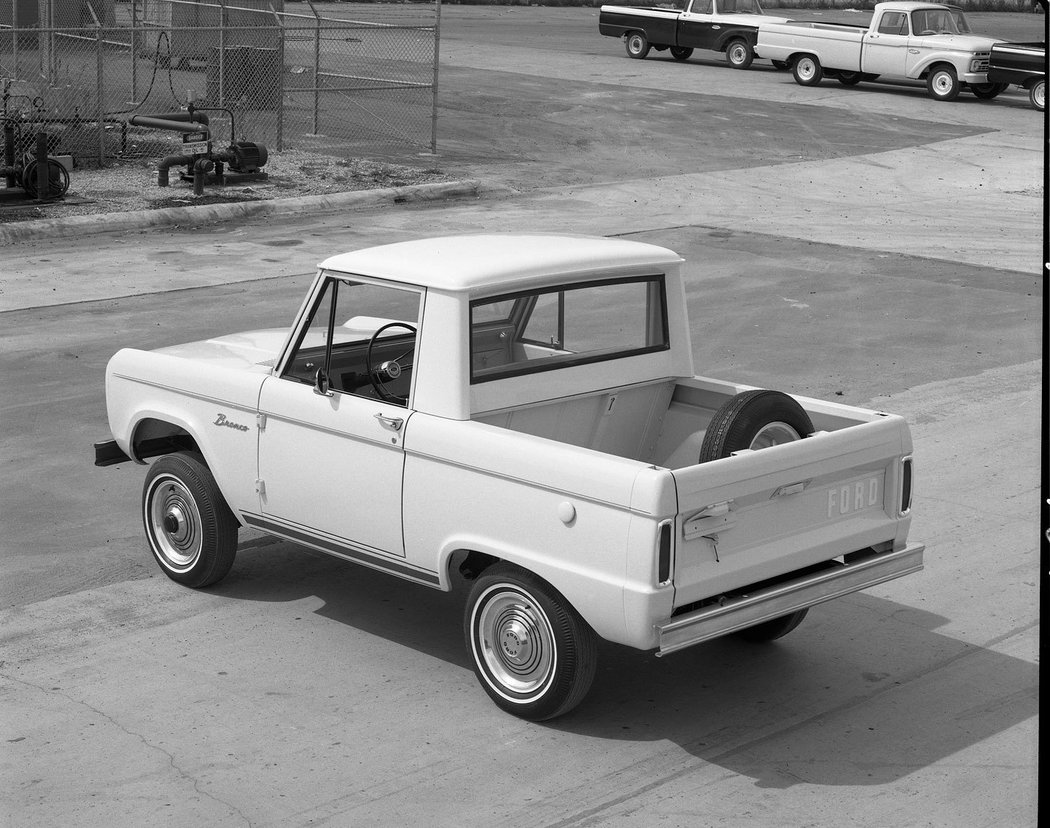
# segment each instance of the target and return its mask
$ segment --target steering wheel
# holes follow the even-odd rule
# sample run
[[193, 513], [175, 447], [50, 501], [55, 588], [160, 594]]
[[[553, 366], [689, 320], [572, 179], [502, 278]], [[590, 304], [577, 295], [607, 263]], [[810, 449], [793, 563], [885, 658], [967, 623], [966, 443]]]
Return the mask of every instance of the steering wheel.
[[373, 349], [380, 335], [385, 331], [391, 328], [398, 327], [405, 328], [415, 336], [418, 332], [416, 328], [406, 323], [400, 322], [391, 322], [383, 325], [376, 330], [369, 340], [365, 354], [365, 361], [368, 379], [376, 393], [383, 400], [403, 406], [407, 405], [408, 395], [398, 395], [391, 392], [385, 387], [385, 383], [399, 378], [404, 371], [411, 370], [411, 363], [402, 365], [401, 360], [410, 355], [415, 346], [392, 360], [388, 360], [373, 369]]

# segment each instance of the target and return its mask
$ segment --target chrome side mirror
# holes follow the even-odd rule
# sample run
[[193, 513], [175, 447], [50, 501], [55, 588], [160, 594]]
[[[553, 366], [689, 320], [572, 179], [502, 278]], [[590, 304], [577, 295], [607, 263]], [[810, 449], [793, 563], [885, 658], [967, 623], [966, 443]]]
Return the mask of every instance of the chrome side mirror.
[[330, 386], [330, 380], [327, 374], [323, 368], [318, 368], [315, 376], [314, 389], [314, 393], [320, 395], [328, 397], [334, 396]]

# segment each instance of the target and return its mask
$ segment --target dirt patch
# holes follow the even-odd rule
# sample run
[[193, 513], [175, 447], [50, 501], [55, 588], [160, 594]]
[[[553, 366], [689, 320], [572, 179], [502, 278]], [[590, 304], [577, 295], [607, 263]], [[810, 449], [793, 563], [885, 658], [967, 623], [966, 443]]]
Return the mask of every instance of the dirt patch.
[[169, 170], [170, 186], [163, 188], [157, 185], [157, 160], [125, 162], [103, 169], [73, 169], [69, 189], [63, 198], [42, 202], [20, 198], [22, 191], [4, 191], [0, 185], [0, 224], [38, 219], [216, 204], [318, 195], [446, 181], [450, 176], [436, 167], [417, 167], [355, 158], [336, 158], [290, 150], [271, 155], [263, 170], [265, 176], [241, 177], [230, 175], [223, 186], [209, 181], [200, 196], [194, 195], [192, 182], [180, 180], [181, 166]]

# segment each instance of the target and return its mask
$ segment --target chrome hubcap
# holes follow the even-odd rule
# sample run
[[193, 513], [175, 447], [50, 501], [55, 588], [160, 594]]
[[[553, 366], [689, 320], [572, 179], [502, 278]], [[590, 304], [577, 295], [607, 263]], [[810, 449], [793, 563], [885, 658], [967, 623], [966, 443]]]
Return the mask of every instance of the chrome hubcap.
[[164, 477], [155, 481], [152, 495], [149, 501], [147, 517], [151, 528], [151, 535], [156, 550], [163, 564], [174, 571], [181, 572], [190, 569], [200, 556], [202, 545], [201, 518], [191, 495], [180, 480]]
[[495, 683], [494, 688], [500, 693], [516, 700], [544, 691], [552, 679], [555, 652], [552, 629], [546, 616], [527, 593], [498, 584], [477, 602], [474, 621], [476, 654]]

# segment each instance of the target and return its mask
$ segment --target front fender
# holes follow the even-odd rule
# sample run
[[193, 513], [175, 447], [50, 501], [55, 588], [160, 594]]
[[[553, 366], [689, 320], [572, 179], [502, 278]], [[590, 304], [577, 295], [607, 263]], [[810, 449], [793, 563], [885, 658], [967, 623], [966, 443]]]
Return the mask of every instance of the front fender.
[[[120, 449], [137, 462], [162, 452], [163, 439], [183, 432], [202, 454], [227, 502], [235, 512], [248, 508], [255, 510], [258, 504], [256, 491], [258, 435], [257, 410], [258, 392], [265, 375], [239, 370], [215, 368], [204, 370], [191, 360], [151, 352], [121, 351], [109, 363], [106, 382], [108, 415], [111, 432]], [[188, 442], [182, 438], [172, 448], [183, 448]]]

